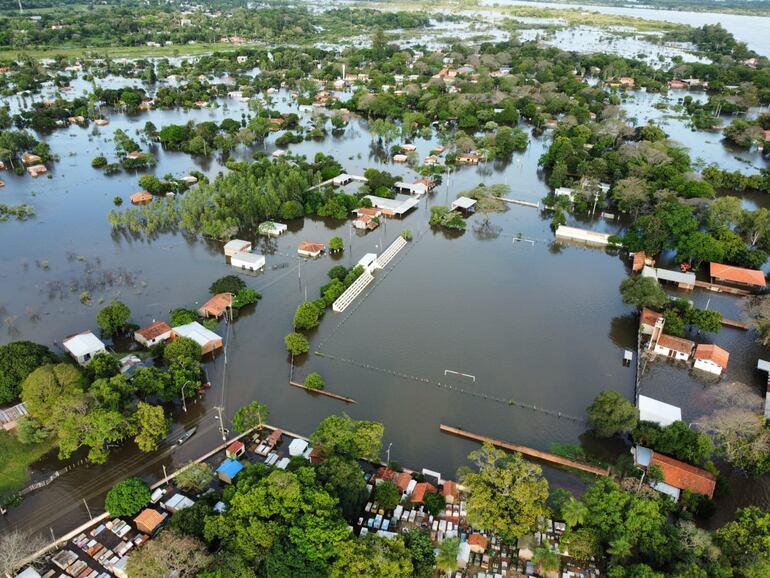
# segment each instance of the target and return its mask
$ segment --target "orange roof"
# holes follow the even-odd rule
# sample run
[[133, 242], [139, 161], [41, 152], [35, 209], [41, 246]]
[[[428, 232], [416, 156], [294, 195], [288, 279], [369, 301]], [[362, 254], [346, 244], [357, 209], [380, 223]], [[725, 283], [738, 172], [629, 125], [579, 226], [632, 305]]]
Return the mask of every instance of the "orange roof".
[[226, 452], [232, 453], [236, 453], [245, 449], [245, 446], [243, 442], [239, 441], [236, 441], [232, 443], [226, 448]]
[[654, 326], [657, 320], [664, 316], [663, 314], [652, 310], [647, 308], [643, 308], [640, 321], [642, 324]]
[[649, 465], [656, 465], [661, 469], [665, 483], [680, 489], [703, 494], [712, 499], [715, 488], [716, 480], [714, 475], [707, 471], [664, 455], [654, 452]]
[[221, 316], [231, 304], [233, 296], [231, 293], [220, 293], [215, 295], [199, 308], [199, 312], [203, 315], [217, 317]]
[[437, 489], [431, 484], [426, 482], [416, 484], [412, 494], [411, 501], [413, 503], [422, 503], [424, 499], [425, 493], [437, 493]]
[[765, 275], [762, 271], [737, 267], [718, 263], [710, 262], [710, 277], [741, 284], [750, 285], [764, 288], [766, 285]]
[[459, 496], [459, 491], [455, 482], [450, 480], [445, 480], [442, 489], [442, 495], [446, 497], [450, 496], [457, 497]]
[[695, 344], [691, 340], [684, 339], [665, 334], [660, 337], [658, 341], [659, 346], [682, 353], [690, 354]]
[[365, 216], [376, 217], [382, 214], [382, 212], [380, 209], [376, 208], [361, 207], [354, 210], [358, 216]]
[[143, 532], [151, 533], [166, 519], [166, 514], [162, 514], [155, 509], [147, 508], [134, 518], [134, 521], [138, 529]]
[[644, 266], [646, 258], [646, 255], [644, 251], [638, 251], [634, 253], [632, 269], [633, 272], [637, 272], [642, 270]]
[[706, 344], [699, 344], [696, 348], [694, 355], [695, 358], [701, 360], [709, 360], [726, 370], [727, 367], [730, 353], [716, 345]]
[[764, 130], [764, 137], [765, 141], [770, 141], [770, 130], [766, 130], [765, 132]]
[[321, 243], [315, 243], [306, 241], [299, 244], [298, 250], [314, 253], [312, 252], [319, 252], [325, 250], [325, 244]]
[[415, 180], [414, 184], [422, 184], [424, 185], [429, 189], [435, 188], [436, 184], [433, 180], [426, 178], [421, 178], [416, 180]]
[[400, 472], [395, 479], [395, 483], [398, 488], [402, 493], [405, 492], [408, 486], [412, 479], [410, 474], [406, 472]]
[[148, 341], [156, 338], [172, 330], [171, 326], [162, 320], [136, 330], [135, 333], [138, 334]]
[[144, 191], [133, 193], [130, 197], [131, 203], [138, 204], [151, 201], [153, 197], [151, 193]]
[[487, 549], [488, 542], [488, 538], [484, 535], [477, 533], [473, 533], [468, 538], [468, 544], [471, 546], [477, 546], [483, 550]]

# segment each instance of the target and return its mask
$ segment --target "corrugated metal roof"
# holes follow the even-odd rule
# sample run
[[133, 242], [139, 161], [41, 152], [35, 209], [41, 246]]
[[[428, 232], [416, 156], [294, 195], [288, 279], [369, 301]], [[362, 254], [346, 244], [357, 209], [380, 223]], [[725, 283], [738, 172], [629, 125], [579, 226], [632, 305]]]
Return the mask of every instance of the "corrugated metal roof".
[[658, 280], [658, 281], [663, 280], [675, 283], [679, 283], [689, 285], [695, 285], [696, 275], [693, 273], [683, 273], [678, 271], [656, 268], [645, 266], [642, 270], [642, 276], [647, 277], [652, 277]]

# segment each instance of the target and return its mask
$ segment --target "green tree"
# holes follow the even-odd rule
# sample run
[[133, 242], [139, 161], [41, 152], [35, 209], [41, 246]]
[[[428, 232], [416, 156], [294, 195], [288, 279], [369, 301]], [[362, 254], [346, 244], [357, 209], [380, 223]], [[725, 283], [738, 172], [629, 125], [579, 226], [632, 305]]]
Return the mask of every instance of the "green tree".
[[584, 523], [588, 513], [588, 509], [581, 501], [577, 500], [572, 496], [562, 507], [561, 512], [565, 522], [570, 527], [580, 526]]
[[269, 417], [269, 408], [265, 405], [253, 400], [248, 404], [238, 409], [234, 415], [232, 421], [232, 430], [239, 433], [245, 432], [256, 427], [261, 428], [264, 422]]
[[212, 482], [214, 475], [212, 467], [205, 463], [190, 462], [183, 467], [174, 479], [174, 483], [180, 490], [195, 492], [200, 492], [206, 489]]
[[432, 542], [428, 533], [418, 528], [414, 528], [403, 534], [406, 547], [409, 551], [414, 571], [415, 578], [434, 578], [435, 574], [434, 570], [436, 559]]
[[285, 337], [285, 343], [288, 350], [292, 355], [297, 356], [309, 352], [309, 343], [307, 339], [302, 333], [292, 332]]
[[335, 454], [357, 459], [379, 460], [384, 430], [382, 424], [373, 421], [355, 420], [346, 415], [339, 416], [331, 415], [323, 419], [311, 436], [311, 442], [325, 456]]
[[693, 307], [688, 310], [685, 319], [686, 323], [704, 332], [719, 332], [722, 327], [722, 315], [719, 311], [698, 309]]
[[89, 448], [88, 459], [94, 463], [105, 463], [109, 455], [109, 448], [122, 441], [130, 434], [133, 428], [130, 423], [122, 413], [113, 409], [97, 408], [84, 414], [70, 413], [64, 417], [62, 421], [58, 423], [56, 428], [59, 445], [59, 459], [67, 459], [80, 448], [85, 446]]
[[368, 496], [366, 485], [360, 466], [355, 459], [337, 455], [329, 455], [317, 465], [316, 470], [318, 481], [326, 487], [339, 501], [345, 519], [352, 519], [358, 515]]
[[436, 556], [436, 567], [447, 575], [451, 575], [458, 567], [458, 563], [457, 556], [458, 556], [460, 543], [458, 538], [447, 538], [440, 544], [438, 552]]
[[213, 295], [221, 293], [229, 293], [236, 294], [240, 291], [246, 288], [246, 283], [239, 277], [235, 275], [228, 275], [220, 278], [213, 282], [208, 291]]
[[137, 406], [137, 410], [132, 417], [137, 431], [136, 437], [134, 438], [139, 448], [145, 452], [150, 452], [156, 450], [161, 439], [165, 438], [168, 432], [169, 421], [166, 417], [162, 406], [157, 405], [153, 405], [140, 401]]
[[656, 279], [649, 277], [635, 276], [624, 279], [620, 285], [620, 290], [623, 302], [629, 305], [633, 305], [639, 308], [646, 307], [660, 308], [667, 303], [668, 299], [665, 291], [661, 288]]
[[307, 377], [305, 381], [305, 386], [310, 389], [318, 390], [322, 390], [325, 386], [325, 382], [321, 376], [321, 375], [316, 372], [311, 372]]
[[318, 326], [321, 313], [314, 302], [307, 301], [299, 305], [295, 313], [294, 320], [294, 328], [300, 330], [305, 330], [312, 329]]
[[74, 411], [81, 412], [86, 408], [86, 400], [83, 388], [83, 377], [81, 373], [75, 366], [63, 363], [57, 364], [46, 364], [36, 369], [29, 374], [22, 384], [21, 399], [25, 404], [30, 415], [45, 425], [57, 427], [65, 417]]
[[96, 378], [109, 378], [119, 374], [121, 365], [119, 360], [115, 357], [107, 353], [99, 353], [94, 356], [88, 366], [88, 370]]
[[534, 550], [533, 555], [532, 562], [540, 569], [540, 573], [547, 574], [559, 570], [561, 563], [561, 558], [558, 552], [547, 546], [542, 545]]
[[727, 558], [739, 571], [770, 562], [770, 512], [755, 506], [739, 509], [735, 519], [716, 531], [714, 535], [717, 544]]
[[109, 336], [120, 335], [126, 328], [131, 316], [131, 310], [124, 304], [117, 300], [113, 300], [110, 304], [98, 312], [97, 317], [97, 323], [103, 334]]
[[191, 361], [199, 361], [202, 355], [200, 345], [190, 338], [179, 336], [165, 346], [164, 351], [164, 358], [166, 362], [170, 364], [181, 361], [188, 363]]
[[335, 236], [330, 239], [329, 243], [329, 247], [330, 251], [335, 253], [338, 252], [343, 251], [344, 247], [344, 242], [341, 236]]
[[21, 392], [21, 385], [30, 373], [42, 365], [56, 362], [56, 357], [47, 347], [28, 341], [19, 341], [0, 346], [0, 406], [9, 403], [18, 398]]
[[632, 430], [637, 425], [639, 417], [639, 411], [634, 405], [614, 390], [606, 390], [599, 393], [587, 409], [588, 421], [589, 426], [598, 437], [611, 437], [619, 433]]
[[174, 327], [191, 323], [199, 320], [199, 316], [197, 312], [190, 309], [178, 308], [171, 311], [170, 316], [170, 324]]
[[212, 556], [208, 552], [204, 543], [195, 537], [183, 535], [174, 530], [167, 530], [134, 552], [128, 559], [127, 572], [132, 578], [157, 578], [161, 576], [174, 576], [180, 578], [194, 578], [212, 561]]
[[601, 544], [594, 530], [590, 528], [581, 528], [574, 530], [569, 528], [562, 536], [560, 543], [568, 549], [569, 556], [585, 564], [602, 553]]
[[743, 218], [744, 212], [739, 198], [731, 196], [724, 196], [716, 199], [709, 205], [706, 217], [706, 222], [709, 228], [713, 230], [724, 228], [730, 229], [740, 224]]
[[105, 501], [105, 509], [113, 516], [126, 517], [130, 517], [135, 515], [150, 503], [151, 493], [149, 486], [146, 482], [138, 478], [129, 478], [114, 485], [107, 495]]
[[44, 425], [30, 416], [23, 416], [17, 420], [17, 425], [16, 432], [18, 440], [23, 444], [28, 445], [41, 443], [51, 438], [52, 434], [52, 429]]
[[401, 502], [401, 492], [393, 482], [389, 481], [384, 481], [377, 484], [374, 493], [374, 499], [379, 506], [385, 510], [392, 510]]
[[355, 576], [362, 578], [408, 578], [413, 576], [413, 566], [408, 553], [400, 537], [393, 539], [385, 539], [373, 534], [369, 534], [363, 538], [355, 540], [349, 540], [340, 544], [337, 557], [329, 572], [329, 578], [348, 578]]
[[[536, 525], [538, 518], [546, 515], [547, 509], [545, 504], [548, 494], [548, 483], [542, 476], [542, 471], [540, 467], [523, 459], [519, 453], [509, 455], [485, 443], [482, 448], [469, 454], [469, 459], [476, 464], [478, 471], [474, 471], [467, 468], [460, 469], [460, 482], [467, 488], [470, 495], [467, 504], [468, 520], [474, 527], [491, 532], [508, 542], [512, 542], [531, 531]], [[501, 500], [499, 496], [507, 496], [506, 500]]]

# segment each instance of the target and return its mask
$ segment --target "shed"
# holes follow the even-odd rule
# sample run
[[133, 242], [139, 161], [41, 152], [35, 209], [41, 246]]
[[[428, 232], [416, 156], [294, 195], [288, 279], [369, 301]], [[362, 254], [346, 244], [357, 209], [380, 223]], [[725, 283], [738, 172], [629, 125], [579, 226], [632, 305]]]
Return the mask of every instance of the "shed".
[[719, 376], [727, 367], [730, 353], [718, 346], [711, 344], [698, 344], [695, 350], [694, 357], [694, 367]]
[[463, 196], [460, 196], [451, 203], [451, 210], [461, 209], [467, 211], [471, 210], [477, 202], [478, 200]]
[[237, 475], [244, 467], [238, 460], [227, 459], [217, 468], [216, 472], [220, 480], [226, 483], [232, 484], [234, 479]]
[[241, 252], [231, 257], [231, 265], [234, 267], [250, 271], [257, 271], [265, 267], [266, 260], [264, 255], [247, 252]]
[[202, 353], [205, 354], [222, 347], [222, 338], [215, 333], [207, 329], [198, 322], [193, 322], [188, 324], [179, 326], [174, 328], [173, 332], [175, 336], [180, 336], [192, 339], [201, 346]]
[[227, 447], [225, 451], [226, 455], [229, 459], [234, 460], [238, 459], [245, 451], [245, 446], [243, 442], [239, 441], [235, 441]]
[[689, 272], [686, 273], [678, 271], [644, 266], [642, 270], [641, 275], [645, 277], [652, 277], [659, 281], [665, 281], [677, 284], [679, 288], [690, 290], [694, 288], [696, 279], [695, 273]]
[[140, 191], [130, 195], [130, 199], [131, 203], [136, 204], [141, 204], [152, 201], [153, 195], [146, 191]]
[[717, 281], [762, 288], [766, 287], [766, 281], [764, 273], [762, 271], [744, 268], [712, 262], [710, 264], [710, 277]]
[[175, 513], [179, 511], [193, 506], [195, 502], [183, 494], [179, 493], [176, 493], [163, 503], [163, 508], [171, 513]]
[[243, 251], [250, 251], [253, 245], [248, 241], [238, 239], [234, 239], [227, 242], [224, 246], [224, 253], [226, 257], [231, 257], [236, 254]]
[[139, 343], [148, 348], [168, 340], [172, 338], [172, 329], [170, 325], [164, 321], [158, 321], [138, 329], [134, 333], [134, 339]]
[[381, 210], [383, 215], [387, 217], [402, 216], [410, 210], [419, 204], [419, 199], [406, 195], [397, 194], [395, 198], [391, 199], [370, 195], [364, 197], [371, 202], [373, 207]]
[[151, 535], [164, 523], [168, 516], [168, 513], [163, 513], [151, 508], [147, 508], [134, 518], [134, 523], [139, 531], [146, 534]]
[[68, 337], [63, 340], [62, 344], [65, 350], [82, 366], [87, 365], [94, 355], [106, 352], [106, 348], [103, 342], [96, 337], [91, 331], [86, 331], [79, 334]]
[[228, 292], [223, 292], [215, 295], [206, 302], [198, 309], [198, 313], [205, 318], [211, 317], [218, 318], [222, 316], [226, 311], [228, 307], [231, 307], [234, 295]]
[[303, 454], [308, 446], [308, 442], [304, 440], [299, 438], [295, 438], [290, 442], [289, 447], [289, 456], [298, 456]]
[[265, 221], [259, 225], [258, 229], [259, 235], [264, 235], [277, 237], [286, 232], [288, 228], [286, 224], [278, 223], [270, 221]]
[[681, 409], [677, 407], [643, 395], [639, 395], [638, 406], [640, 413], [640, 420], [653, 422], [663, 427], [667, 426], [682, 419]]
[[308, 257], [318, 257], [325, 249], [325, 244], [321, 243], [308, 242], [306, 241], [301, 243], [298, 247], [298, 254]]

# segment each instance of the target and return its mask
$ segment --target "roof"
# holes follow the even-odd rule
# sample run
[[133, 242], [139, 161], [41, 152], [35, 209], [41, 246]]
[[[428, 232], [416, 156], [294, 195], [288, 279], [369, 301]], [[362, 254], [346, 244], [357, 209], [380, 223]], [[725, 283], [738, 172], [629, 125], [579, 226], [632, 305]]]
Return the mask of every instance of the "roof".
[[325, 244], [321, 243], [309, 242], [306, 241], [299, 244], [298, 250], [312, 253], [317, 252], [323, 251], [325, 248]]
[[135, 193], [130, 196], [130, 201], [135, 204], [152, 201], [153, 195], [150, 193], [145, 191], [141, 191]]
[[209, 342], [221, 340], [221, 337], [215, 333], [205, 328], [204, 326], [197, 322], [194, 322], [176, 327], [173, 329], [174, 333], [180, 336], [189, 338], [197, 342], [200, 346], [206, 346]]
[[200, 311], [204, 311], [209, 314], [218, 317], [223, 314], [232, 303], [233, 294], [228, 292], [226, 293], [220, 293], [215, 295], [199, 308]]
[[643, 308], [642, 310], [640, 322], [647, 325], [652, 325], [654, 326], [657, 320], [663, 317], [663, 314], [652, 310], [647, 308]]
[[643, 251], [636, 251], [633, 256], [633, 260], [632, 271], [636, 272], [642, 270], [644, 266], [646, 258], [646, 253]]
[[417, 483], [412, 493], [411, 502], [414, 503], [422, 503], [424, 499], [425, 493], [436, 493], [437, 491], [435, 487], [431, 484], [426, 482]]
[[364, 216], [377, 217], [382, 214], [382, 210], [374, 207], [370, 208], [366, 207], [362, 207], [354, 210], [354, 211], [359, 217]]
[[170, 325], [164, 321], [158, 321], [136, 330], [135, 333], [139, 335], [148, 341], [156, 338], [168, 332], [173, 331]]
[[730, 354], [729, 352], [716, 345], [710, 344], [698, 344], [694, 355], [696, 360], [706, 360], [711, 361], [726, 370]]
[[151, 531], [158, 527], [165, 519], [167, 515], [159, 512], [156, 510], [151, 508], [147, 508], [134, 518], [135, 525], [140, 525]]
[[20, 573], [16, 575], [16, 578], [41, 578], [41, 575], [36, 571], [34, 567], [30, 566]]
[[664, 427], [676, 421], [681, 421], [682, 417], [680, 408], [643, 395], [639, 395], [638, 406], [640, 413], [640, 420], [655, 422]]
[[689, 354], [691, 353], [695, 343], [689, 340], [665, 334], [659, 336], [658, 345], [674, 351]]
[[239, 262], [251, 264], [258, 264], [262, 263], [265, 259], [264, 255], [255, 253], [245, 252], [240, 252], [231, 257], [231, 263], [235, 263]]
[[488, 543], [488, 538], [481, 534], [477, 533], [473, 533], [468, 537], [468, 541], [469, 545], [473, 546], [477, 546], [484, 550], [486, 550]]
[[463, 196], [461, 196], [456, 199], [451, 204], [453, 208], [469, 209], [473, 207], [477, 202], [478, 200]]
[[758, 359], [757, 364], [757, 369], [761, 371], [765, 371], [770, 373], [770, 362], [766, 361], [767, 360]]
[[396, 475], [394, 482], [398, 488], [402, 493], [406, 491], [409, 485], [412, 480], [412, 478], [410, 474], [406, 472], [401, 472]]
[[696, 280], [696, 275], [693, 273], [683, 273], [678, 271], [644, 266], [642, 270], [641, 275], [645, 277], [652, 277], [658, 280], [661, 280], [688, 285], [694, 285]]
[[78, 357], [98, 351], [104, 351], [105, 347], [104, 343], [100, 340], [90, 331], [87, 331], [67, 338], [63, 341], [63, 345], [73, 356]]
[[245, 445], [240, 441], [235, 441], [228, 446], [227, 445], [226, 452], [230, 452], [233, 453], [241, 451], [245, 449]]
[[288, 450], [290, 456], [296, 456], [300, 455], [304, 453], [308, 446], [308, 443], [305, 439], [295, 438], [290, 442]]
[[251, 247], [251, 243], [248, 241], [238, 239], [234, 239], [227, 242], [224, 246], [224, 251], [240, 251], [247, 250]]
[[715, 490], [716, 480], [715, 476], [710, 472], [653, 451], [652, 458], [649, 465], [659, 466], [663, 473], [664, 482], [680, 489], [703, 494], [711, 498]]
[[406, 195], [398, 195], [393, 199], [389, 199], [372, 195], [367, 195], [365, 198], [370, 200], [373, 206], [379, 208], [389, 211], [395, 214], [403, 214], [412, 208], [417, 206], [420, 203], [418, 198]]
[[766, 282], [764, 272], [757, 270], [749, 269], [712, 262], [710, 264], [710, 276], [714, 278], [721, 279], [732, 282], [760, 287], [766, 287]]
[[455, 482], [450, 480], [446, 480], [443, 485], [442, 490], [442, 495], [446, 497], [451, 496], [455, 496], [455, 497], [459, 495], [459, 491]]
[[227, 459], [217, 468], [216, 472], [224, 474], [232, 480], [244, 467], [238, 460]]

